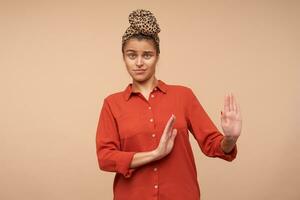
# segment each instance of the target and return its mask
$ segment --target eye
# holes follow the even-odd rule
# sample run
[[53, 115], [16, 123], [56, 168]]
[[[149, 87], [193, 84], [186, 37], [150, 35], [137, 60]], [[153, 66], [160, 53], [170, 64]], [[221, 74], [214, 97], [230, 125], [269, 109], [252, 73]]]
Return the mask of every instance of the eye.
[[147, 59], [151, 58], [153, 56], [149, 54], [145, 54], [144, 57]]
[[131, 59], [135, 58], [135, 55], [133, 54], [128, 54], [127, 56]]

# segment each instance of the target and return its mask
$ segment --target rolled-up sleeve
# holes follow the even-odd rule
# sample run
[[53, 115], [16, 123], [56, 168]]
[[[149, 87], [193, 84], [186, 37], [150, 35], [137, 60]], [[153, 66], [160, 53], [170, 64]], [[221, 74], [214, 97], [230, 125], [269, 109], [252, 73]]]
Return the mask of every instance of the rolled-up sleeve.
[[224, 152], [221, 147], [221, 143], [224, 137], [217, 128], [212, 121], [206, 112], [193, 92], [192, 89], [188, 88], [187, 93], [187, 105], [186, 114], [188, 125], [188, 130], [192, 133], [198, 144], [201, 150], [206, 156], [211, 157], [218, 157], [225, 160], [230, 161], [235, 160], [237, 153], [237, 145], [235, 145], [231, 152], [227, 153]]
[[135, 168], [129, 168], [134, 155], [137, 152], [125, 152], [120, 149], [120, 139], [119, 135], [116, 121], [108, 101], [107, 98], [105, 98], [101, 109], [97, 128], [96, 135], [96, 151], [98, 160], [98, 164], [100, 169], [106, 171], [121, 173], [124, 177], [129, 178], [135, 170]]

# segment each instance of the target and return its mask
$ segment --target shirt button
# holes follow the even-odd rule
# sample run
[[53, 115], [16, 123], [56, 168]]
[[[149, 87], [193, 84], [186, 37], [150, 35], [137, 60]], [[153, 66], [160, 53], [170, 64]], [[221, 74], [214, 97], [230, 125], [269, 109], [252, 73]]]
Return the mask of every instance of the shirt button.
[[155, 171], [157, 171], [157, 168], [152, 169]]
[[149, 106], [148, 109], [151, 109], [151, 106]]
[[153, 187], [157, 189], [158, 187], [158, 185], [156, 185]]
[[151, 94], [151, 97], [154, 98], [154, 94]]
[[152, 133], [152, 137], [155, 137], [157, 135], [153, 134]]
[[154, 89], [155, 90], [157, 90], [156, 86]]
[[153, 118], [152, 119], [151, 117], [150, 122], [153, 122]]

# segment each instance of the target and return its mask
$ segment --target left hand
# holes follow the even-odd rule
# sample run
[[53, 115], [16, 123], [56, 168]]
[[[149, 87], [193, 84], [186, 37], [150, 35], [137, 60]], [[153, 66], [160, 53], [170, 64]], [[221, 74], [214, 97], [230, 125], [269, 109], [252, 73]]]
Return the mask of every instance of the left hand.
[[232, 93], [228, 93], [230, 94], [225, 95], [224, 102], [224, 111], [221, 111], [221, 124], [225, 137], [235, 140], [239, 137], [241, 133], [242, 123], [242, 119], [241, 115], [240, 108], [235, 99], [235, 98]]

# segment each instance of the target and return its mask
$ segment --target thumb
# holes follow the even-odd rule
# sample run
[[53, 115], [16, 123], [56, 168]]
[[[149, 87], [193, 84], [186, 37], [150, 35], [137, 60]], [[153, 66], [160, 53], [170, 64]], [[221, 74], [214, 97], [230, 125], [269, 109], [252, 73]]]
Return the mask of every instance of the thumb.
[[224, 118], [224, 113], [221, 109], [220, 114], [221, 112], [221, 118]]
[[174, 128], [172, 131], [172, 134], [170, 139], [171, 139], [172, 142], [175, 138], [177, 134], [177, 129]]

